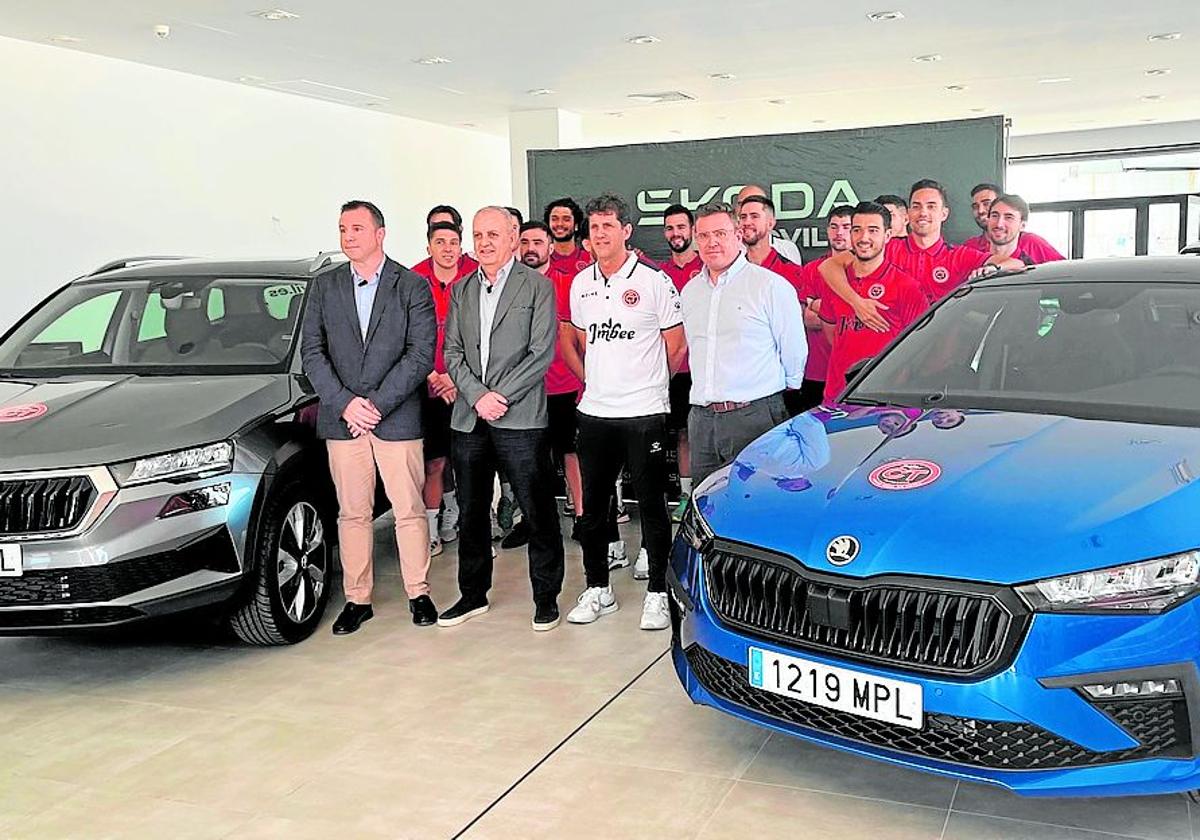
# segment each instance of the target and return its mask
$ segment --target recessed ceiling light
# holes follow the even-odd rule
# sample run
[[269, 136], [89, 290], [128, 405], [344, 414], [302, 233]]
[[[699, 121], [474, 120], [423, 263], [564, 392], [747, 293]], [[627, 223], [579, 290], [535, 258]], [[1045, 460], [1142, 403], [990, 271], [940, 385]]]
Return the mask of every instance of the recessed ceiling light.
[[729, 73], [714, 73], [710, 74], [710, 78], [716, 80], [727, 81], [736, 79], [735, 74]]
[[682, 131], [677, 129], [673, 129], [668, 132], [675, 135], [681, 135]]
[[528, 89], [527, 94], [531, 96], [547, 96], [552, 95], [556, 92], [553, 89], [545, 88]]
[[868, 21], [876, 22], [886, 22], [904, 19], [904, 14], [899, 11], [891, 10], [893, 11], [880, 11], [867, 14]]
[[259, 84], [265, 80], [261, 77], [250, 75], [244, 75], [237, 77], [237, 82], [245, 84]]
[[621, 118], [625, 115], [620, 111], [610, 111], [612, 112], [607, 112], [607, 116], [615, 118]]
[[1057, 84], [1071, 82], [1072, 78], [1070, 77], [1063, 76], [1059, 77], [1048, 77], [1037, 79], [1038, 84]]
[[439, 89], [450, 94], [459, 96], [466, 95], [464, 91], [457, 89], [443, 86], [439, 86]]
[[788, 100], [784, 98], [775, 98], [767, 100], [768, 104], [780, 106], [786, 105], [788, 104]]
[[443, 65], [451, 63], [451, 59], [441, 56], [433, 55], [419, 58], [412, 60], [417, 64], [426, 66]]
[[1156, 121], [1156, 118], [1143, 118], [1139, 120], [1139, 122], [1144, 123], [1151, 123]]
[[815, 124], [826, 124], [828, 120], [822, 119], [815, 119], [811, 121]]
[[464, 122], [459, 124], [462, 128], [476, 128], [477, 124], [470, 122]]
[[971, 108], [970, 111], [972, 113], [983, 113], [987, 110], [984, 108]]
[[83, 39], [75, 36], [67, 35], [55, 35], [49, 37], [48, 41], [52, 43], [67, 44], [74, 44], [81, 43]]
[[923, 55], [914, 56], [913, 61], [919, 63], [932, 63], [941, 61], [944, 57], [940, 54], [927, 54]]
[[1149, 36], [1147, 40], [1151, 42], [1160, 42], [1175, 41], [1182, 38], [1182, 32], [1168, 32], [1166, 33], [1153, 34]]
[[299, 19], [300, 15], [280, 8], [256, 11], [249, 13], [253, 16], [267, 21], [276, 22], [294, 20]]
[[966, 85], [958, 84], [953, 84], [945, 86], [945, 90], [949, 92], [962, 92], [968, 89]]
[[1173, 71], [1169, 68], [1153, 68], [1145, 70], [1145, 75], [1149, 77], [1160, 77], [1168, 75]]
[[661, 42], [661, 39], [652, 35], [644, 34], [627, 37], [626, 42], [632, 45], [653, 45]]
[[1157, 102], [1162, 101], [1165, 97], [1160, 94], [1150, 94], [1148, 95], [1144, 95], [1140, 97], [1141, 101], [1146, 102]]

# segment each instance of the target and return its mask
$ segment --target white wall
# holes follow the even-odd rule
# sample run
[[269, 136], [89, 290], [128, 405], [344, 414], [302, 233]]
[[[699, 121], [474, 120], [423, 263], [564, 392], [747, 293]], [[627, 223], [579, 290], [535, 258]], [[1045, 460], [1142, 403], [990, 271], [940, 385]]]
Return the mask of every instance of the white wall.
[[0, 39], [0, 331], [58, 285], [112, 258], [137, 254], [182, 254], [223, 257], [304, 256], [337, 247], [337, 209], [346, 198], [363, 197], [377, 201], [388, 218], [388, 252], [408, 265], [424, 257], [424, 214], [434, 203], [453, 203], [466, 215], [483, 204], [512, 201], [507, 139], [21, 41]]

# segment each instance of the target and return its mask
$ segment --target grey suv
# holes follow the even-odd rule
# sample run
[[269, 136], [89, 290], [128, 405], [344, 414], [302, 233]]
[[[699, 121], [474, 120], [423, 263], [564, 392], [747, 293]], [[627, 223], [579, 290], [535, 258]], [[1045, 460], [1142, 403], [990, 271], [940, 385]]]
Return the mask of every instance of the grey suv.
[[322, 446], [314, 435], [316, 397], [301, 373], [298, 345], [307, 283], [332, 260], [278, 262], [124, 261], [108, 265], [59, 289], [0, 338], [0, 634], [54, 633], [117, 625], [198, 608], [218, 608], [241, 640], [264, 645], [297, 643], [313, 632], [328, 602], [336, 506]]

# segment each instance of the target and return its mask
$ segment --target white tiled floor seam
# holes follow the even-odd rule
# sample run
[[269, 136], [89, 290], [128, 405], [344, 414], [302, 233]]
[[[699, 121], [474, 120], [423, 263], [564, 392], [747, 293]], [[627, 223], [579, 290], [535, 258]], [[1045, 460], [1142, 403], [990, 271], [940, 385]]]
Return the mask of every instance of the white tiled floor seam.
[[940, 840], [944, 840], [946, 832], [948, 828], [954, 805], [961, 783], [956, 782], [947, 811], [940, 837]]

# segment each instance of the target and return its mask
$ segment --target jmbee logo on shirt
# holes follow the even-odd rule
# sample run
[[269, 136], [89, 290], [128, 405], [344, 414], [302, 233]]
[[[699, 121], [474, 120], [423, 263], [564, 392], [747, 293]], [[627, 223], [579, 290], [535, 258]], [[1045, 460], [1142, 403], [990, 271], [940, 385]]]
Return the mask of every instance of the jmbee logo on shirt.
[[626, 330], [621, 323], [610, 319], [600, 324], [593, 323], [588, 326], [589, 343], [594, 344], [598, 341], [630, 341], [634, 339], [637, 330]]

